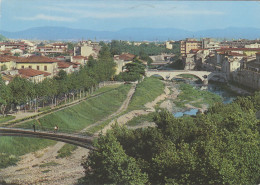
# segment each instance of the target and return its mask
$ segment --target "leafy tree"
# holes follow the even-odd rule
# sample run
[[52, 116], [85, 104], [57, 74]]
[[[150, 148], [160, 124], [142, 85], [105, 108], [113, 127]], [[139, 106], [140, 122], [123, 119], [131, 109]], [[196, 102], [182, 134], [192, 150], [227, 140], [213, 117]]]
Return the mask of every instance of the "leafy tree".
[[86, 180], [88, 184], [147, 184], [147, 175], [144, 173], [142, 173], [135, 160], [135, 159], [126, 155], [121, 145], [111, 133], [109, 133], [105, 136], [100, 136], [96, 144], [95, 143], [96, 150], [91, 151], [85, 163], [83, 163], [83, 167], [85, 168]]
[[11, 94], [11, 92], [9, 86], [6, 85], [3, 80], [0, 74], [0, 103], [1, 113], [4, 117], [5, 116], [6, 106], [7, 108], [8, 104], [10, 104], [12, 99]]
[[35, 93], [33, 86], [33, 83], [25, 79], [19, 77], [15, 77], [8, 86], [9, 86], [11, 90], [11, 94], [13, 98], [12, 100], [15, 105], [21, 105], [23, 103], [27, 102], [29, 98], [30, 98], [34, 97]]

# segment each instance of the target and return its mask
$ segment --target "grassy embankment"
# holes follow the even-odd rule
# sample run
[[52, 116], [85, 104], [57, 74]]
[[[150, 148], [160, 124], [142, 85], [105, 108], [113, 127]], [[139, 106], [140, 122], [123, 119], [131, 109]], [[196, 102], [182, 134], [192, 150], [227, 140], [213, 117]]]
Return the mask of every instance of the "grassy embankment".
[[221, 102], [222, 100], [223, 99], [219, 96], [215, 94], [208, 91], [202, 90], [197, 89], [191, 85], [184, 83], [180, 83], [179, 86], [180, 91], [181, 91], [177, 98], [174, 102], [176, 106], [181, 108], [185, 108], [185, 104], [189, 104], [194, 106], [195, 107], [201, 108], [202, 106], [202, 104], [206, 104], [210, 106], [217, 102]]
[[157, 78], [151, 77], [149, 78], [145, 78], [141, 83], [137, 85], [136, 90], [128, 107], [127, 111], [145, 109], [145, 104], [152, 101], [157, 97], [163, 93], [165, 87], [163, 82]]
[[14, 117], [16, 116], [8, 115], [4, 117], [2, 115], [0, 118], [0, 123], [3, 123], [9, 121], [16, 118]]
[[[145, 109], [144, 105], [149, 102], [153, 101], [153, 100], [164, 92], [164, 85], [162, 81], [155, 77], [151, 77], [149, 78], [145, 78], [141, 83], [137, 84], [135, 93], [134, 93], [131, 101], [129, 105], [127, 110], [119, 115], [111, 119], [105, 121], [101, 124], [90, 128], [87, 132], [91, 134], [95, 133], [97, 131], [102, 129], [114, 119], [133, 110], [136, 110]], [[139, 116], [136, 118], [134, 119], [139, 119]]]
[[[31, 128], [34, 121], [37, 129], [43, 128], [51, 129], [57, 124], [59, 127], [60, 131], [78, 131], [84, 128], [89, 125], [94, 123], [103, 118], [111, 114], [119, 108], [123, 101], [124, 101], [131, 86], [129, 85], [123, 85], [116, 89], [103, 94], [97, 97], [91, 98], [76, 105], [53, 113], [40, 118], [38, 123], [36, 120], [27, 122], [20, 125], [18, 127]], [[50, 140], [42, 139], [38, 139], [18, 137], [0, 137], [0, 168], [2, 168], [15, 163], [21, 155], [41, 149], [46, 147], [46, 146], [55, 144], [56, 142]], [[107, 89], [116, 87], [104, 87]], [[101, 93], [104, 89], [100, 88]]]

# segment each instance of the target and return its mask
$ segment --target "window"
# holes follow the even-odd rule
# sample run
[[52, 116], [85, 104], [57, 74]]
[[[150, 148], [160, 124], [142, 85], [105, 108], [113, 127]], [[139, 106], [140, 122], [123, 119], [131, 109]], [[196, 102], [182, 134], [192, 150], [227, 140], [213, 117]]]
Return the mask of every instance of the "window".
[[30, 70], [32, 67], [33, 66], [29, 66]]
[[22, 69], [24, 69], [24, 66], [21, 66]]
[[44, 66], [44, 70], [47, 71], [47, 66]]
[[40, 66], [37, 66], [37, 70], [40, 70]]

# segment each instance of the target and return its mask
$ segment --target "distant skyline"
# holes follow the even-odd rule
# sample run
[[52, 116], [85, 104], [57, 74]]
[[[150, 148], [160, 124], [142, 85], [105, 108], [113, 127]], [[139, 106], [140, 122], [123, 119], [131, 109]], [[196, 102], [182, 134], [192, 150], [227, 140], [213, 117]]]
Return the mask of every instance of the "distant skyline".
[[115, 31], [127, 28], [177, 28], [192, 31], [196, 31], [208, 29], [221, 29], [229, 27], [249, 27], [260, 28], [260, 1], [129, 1], [119, 0], [115, 1], [109, 0], [104, 1], [74, 0], [0, 0], [0, 30], [11, 31], [19, 31], [35, 27], [48, 26], [56, 26], [80, 29], [85, 29], [103, 31]]

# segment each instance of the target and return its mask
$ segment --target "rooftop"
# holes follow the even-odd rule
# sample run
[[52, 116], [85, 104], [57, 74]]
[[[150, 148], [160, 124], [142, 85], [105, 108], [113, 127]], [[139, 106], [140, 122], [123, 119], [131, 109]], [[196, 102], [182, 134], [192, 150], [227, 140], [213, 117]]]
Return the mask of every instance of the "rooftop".
[[119, 58], [120, 60], [129, 61], [133, 60], [135, 57], [135, 55], [127, 53], [119, 55]]
[[26, 57], [22, 58], [21, 56], [21, 59], [16, 62], [20, 63], [54, 63], [59, 61], [57, 59], [53, 59], [45, 56], [29, 56], [31, 57]]
[[37, 76], [40, 75], [48, 76], [51, 75], [50, 73], [37, 70], [29, 68], [24, 68], [26, 69], [19, 69], [18, 71], [21, 76], [26, 78], [31, 77]]

